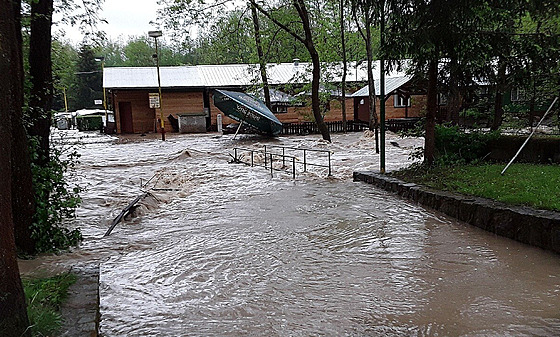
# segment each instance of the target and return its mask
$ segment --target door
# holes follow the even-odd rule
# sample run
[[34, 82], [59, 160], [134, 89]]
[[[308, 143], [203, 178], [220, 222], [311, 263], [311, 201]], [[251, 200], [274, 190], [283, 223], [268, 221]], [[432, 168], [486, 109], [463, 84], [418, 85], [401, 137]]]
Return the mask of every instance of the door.
[[132, 112], [131, 103], [129, 102], [119, 102], [119, 111], [120, 119], [121, 133], [134, 133], [133, 129]]

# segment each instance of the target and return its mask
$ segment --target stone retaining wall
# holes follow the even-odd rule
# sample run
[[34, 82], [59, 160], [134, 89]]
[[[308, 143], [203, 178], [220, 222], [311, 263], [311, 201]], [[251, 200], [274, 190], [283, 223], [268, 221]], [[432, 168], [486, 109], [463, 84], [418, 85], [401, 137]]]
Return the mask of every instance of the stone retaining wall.
[[444, 191], [434, 190], [424, 186], [406, 182], [374, 172], [354, 172], [354, 181], [362, 181], [394, 193], [428, 207], [470, 224], [502, 236], [545, 249], [560, 253], [560, 212], [537, 210], [527, 207], [509, 205], [484, 198], [472, 197]]

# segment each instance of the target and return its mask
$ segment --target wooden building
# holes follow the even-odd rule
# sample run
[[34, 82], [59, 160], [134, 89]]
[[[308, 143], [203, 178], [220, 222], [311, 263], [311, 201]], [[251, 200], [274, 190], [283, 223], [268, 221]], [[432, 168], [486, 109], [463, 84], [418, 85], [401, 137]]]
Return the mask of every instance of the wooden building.
[[[249, 64], [236, 64], [234, 65], [210, 65], [167, 67], [160, 67], [162, 95], [159, 109], [150, 98], [157, 97], [158, 91], [157, 69], [153, 67], [108, 67], [104, 68], [103, 85], [109, 93], [116, 124], [117, 133], [139, 133], [158, 132], [160, 125], [159, 119], [163, 112], [166, 132], [177, 131], [177, 119], [198, 116], [206, 119], [206, 130], [216, 130], [217, 114], [223, 114], [213, 103], [213, 89], [223, 89], [237, 91], [249, 91], [260, 85], [258, 66]], [[267, 74], [271, 88], [301, 87], [310, 82], [311, 72], [309, 63], [296, 63], [267, 64]], [[282, 123], [292, 123], [312, 121], [311, 104], [291, 104], [283, 102], [272, 106], [272, 110]], [[355, 119], [362, 120], [362, 98], [348, 94], [346, 98], [346, 113], [349, 120]], [[325, 121], [341, 121], [342, 117], [340, 95], [333, 94], [327, 110], [324, 116]], [[354, 64], [349, 67], [348, 84], [355, 87], [367, 81], [366, 68]], [[407, 115], [416, 116], [419, 112], [420, 100], [412, 99], [413, 105], [408, 109], [395, 108], [394, 117]], [[329, 83], [340, 83], [340, 77], [337, 68], [341, 65], [335, 64], [330, 75]], [[221, 122], [225, 125], [235, 122], [224, 116]], [[394, 73], [392, 77], [403, 77], [402, 73]]]

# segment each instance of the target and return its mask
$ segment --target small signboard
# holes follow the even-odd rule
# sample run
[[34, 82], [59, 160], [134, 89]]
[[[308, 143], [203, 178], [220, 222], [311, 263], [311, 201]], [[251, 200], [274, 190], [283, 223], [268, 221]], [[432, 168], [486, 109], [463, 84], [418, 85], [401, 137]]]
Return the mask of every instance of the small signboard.
[[103, 102], [102, 100], [94, 100], [94, 104], [96, 105], [100, 105], [104, 103]]
[[160, 101], [159, 94], [157, 93], [149, 93], [149, 104], [150, 108], [154, 108], [159, 109], [160, 107]]

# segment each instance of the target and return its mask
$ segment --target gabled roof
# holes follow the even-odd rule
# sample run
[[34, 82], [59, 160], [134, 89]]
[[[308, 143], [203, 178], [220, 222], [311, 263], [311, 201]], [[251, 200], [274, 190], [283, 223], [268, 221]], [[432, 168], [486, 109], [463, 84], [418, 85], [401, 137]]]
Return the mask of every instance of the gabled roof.
[[[231, 64], [227, 65], [211, 65], [160, 67], [161, 87], [166, 88], [212, 88], [245, 87], [261, 84], [259, 68], [257, 64]], [[104, 70], [103, 83], [104, 88], [158, 88], [156, 67], [106, 67]], [[294, 84], [302, 84], [311, 82], [311, 63], [301, 63], [297, 65], [292, 63], [267, 64], [267, 72], [268, 80], [271, 85]], [[348, 67], [347, 82], [362, 82], [367, 81], [366, 63], [349, 62]], [[329, 82], [341, 82], [342, 72], [342, 63], [324, 63], [322, 67], [323, 80]], [[374, 63], [374, 78], [380, 75], [375, 70], [378, 63]], [[401, 72], [392, 72], [392, 76], [405, 75]]]
[[[412, 77], [408, 75], [392, 77], [385, 77], [385, 95], [389, 94], [402, 86], [410, 81]], [[369, 97], [369, 88], [366, 84], [366, 86], [355, 92], [352, 97]], [[381, 83], [380, 79], [375, 79], [374, 84], [375, 82], [375, 95], [378, 96], [380, 95], [380, 83]]]

